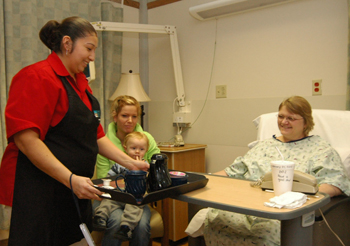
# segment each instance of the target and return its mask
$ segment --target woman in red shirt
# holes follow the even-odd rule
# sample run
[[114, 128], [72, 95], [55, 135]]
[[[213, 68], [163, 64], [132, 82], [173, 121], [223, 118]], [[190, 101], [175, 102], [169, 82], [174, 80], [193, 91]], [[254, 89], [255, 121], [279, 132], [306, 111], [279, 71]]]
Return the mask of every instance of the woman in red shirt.
[[[7, 131], [8, 145], [3, 156], [0, 171], [0, 204], [12, 206], [12, 212], [9, 245], [68, 245], [81, 240], [83, 236], [78, 225], [85, 222], [90, 227], [92, 218], [91, 199], [100, 199], [101, 192], [94, 187], [90, 179], [93, 175], [96, 158], [98, 153], [123, 165], [129, 169], [138, 169], [147, 170], [149, 166], [145, 162], [133, 160], [117, 148], [105, 135], [99, 122], [100, 112], [98, 101], [94, 97], [83, 72], [88, 63], [95, 59], [95, 53], [98, 43], [97, 33], [91, 24], [86, 20], [79, 17], [68, 17], [60, 23], [53, 20], [48, 22], [41, 30], [39, 34], [42, 42], [53, 51], [47, 59], [24, 68], [13, 77], [5, 113]], [[78, 198], [79, 213], [74, 201], [71, 189]]]

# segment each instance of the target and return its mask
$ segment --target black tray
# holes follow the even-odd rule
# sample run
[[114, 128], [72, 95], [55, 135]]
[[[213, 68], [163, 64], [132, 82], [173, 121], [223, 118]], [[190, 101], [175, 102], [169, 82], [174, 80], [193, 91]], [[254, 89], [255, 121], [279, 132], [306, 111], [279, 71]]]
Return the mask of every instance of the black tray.
[[[121, 202], [136, 205], [142, 205], [150, 203], [167, 198], [182, 194], [201, 188], [205, 187], [208, 181], [208, 179], [203, 175], [198, 174], [189, 172], [185, 172], [188, 176], [188, 182], [185, 184], [174, 186], [157, 191], [151, 192], [146, 194], [141, 202], [137, 202], [135, 198], [132, 194], [121, 192], [116, 189], [107, 189], [97, 186], [95, 187], [101, 191], [111, 194], [111, 198], [106, 198]], [[97, 179], [92, 181], [95, 185], [99, 185], [103, 183], [102, 179]], [[107, 177], [115, 182], [116, 175], [115, 177]], [[105, 198], [107, 197], [102, 197]]]

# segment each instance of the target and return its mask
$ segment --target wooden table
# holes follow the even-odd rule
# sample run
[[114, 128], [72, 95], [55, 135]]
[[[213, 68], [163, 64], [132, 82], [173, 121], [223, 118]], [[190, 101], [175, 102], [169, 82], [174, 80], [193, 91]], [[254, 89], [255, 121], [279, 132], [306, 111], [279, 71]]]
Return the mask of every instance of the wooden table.
[[280, 209], [264, 206], [264, 202], [268, 202], [270, 198], [274, 197], [274, 193], [263, 191], [259, 188], [250, 187], [250, 181], [235, 179], [221, 176], [205, 174], [209, 181], [206, 187], [177, 196], [172, 198], [189, 203], [189, 207], [192, 204], [216, 208], [233, 212], [273, 219], [281, 220], [281, 246], [307, 246], [312, 245], [312, 226], [303, 227], [302, 224], [306, 220], [312, 218], [312, 213], [317, 209], [325, 205], [330, 201], [330, 197], [326, 194], [322, 193], [318, 193], [314, 196], [308, 196], [309, 199], [302, 207], [294, 209]]

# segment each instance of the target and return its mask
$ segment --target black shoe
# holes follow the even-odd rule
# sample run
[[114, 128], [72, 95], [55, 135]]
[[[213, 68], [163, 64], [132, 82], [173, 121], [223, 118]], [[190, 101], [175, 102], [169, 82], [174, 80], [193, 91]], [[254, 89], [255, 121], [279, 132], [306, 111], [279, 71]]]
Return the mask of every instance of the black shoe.
[[129, 227], [125, 225], [121, 225], [121, 226], [117, 232], [115, 236], [115, 238], [116, 238], [122, 241], [130, 241], [132, 238], [132, 232]]
[[93, 230], [96, 231], [102, 231], [106, 230], [106, 220], [105, 220], [101, 217], [97, 216], [94, 216], [93, 219]]

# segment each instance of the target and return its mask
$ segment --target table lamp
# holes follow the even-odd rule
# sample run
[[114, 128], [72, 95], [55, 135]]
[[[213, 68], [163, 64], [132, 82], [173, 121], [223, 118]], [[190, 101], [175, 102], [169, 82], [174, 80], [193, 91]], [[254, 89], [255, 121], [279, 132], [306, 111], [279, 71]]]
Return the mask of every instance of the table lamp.
[[[125, 95], [131, 96], [135, 98], [138, 102], [146, 102], [151, 101], [144, 89], [141, 83], [140, 77], [139, 73], [132, 73], [132, 70], [130, 70], [129, 73], [122, 73], [121, 78], [119, 84], [117, 88], [113, 94], [109, 99], [109, 101], [114, 101], [118, 96]], [[144, 109], [143, 105], [141, 105], [141, 125], [143, 128], [143, 123]]]

